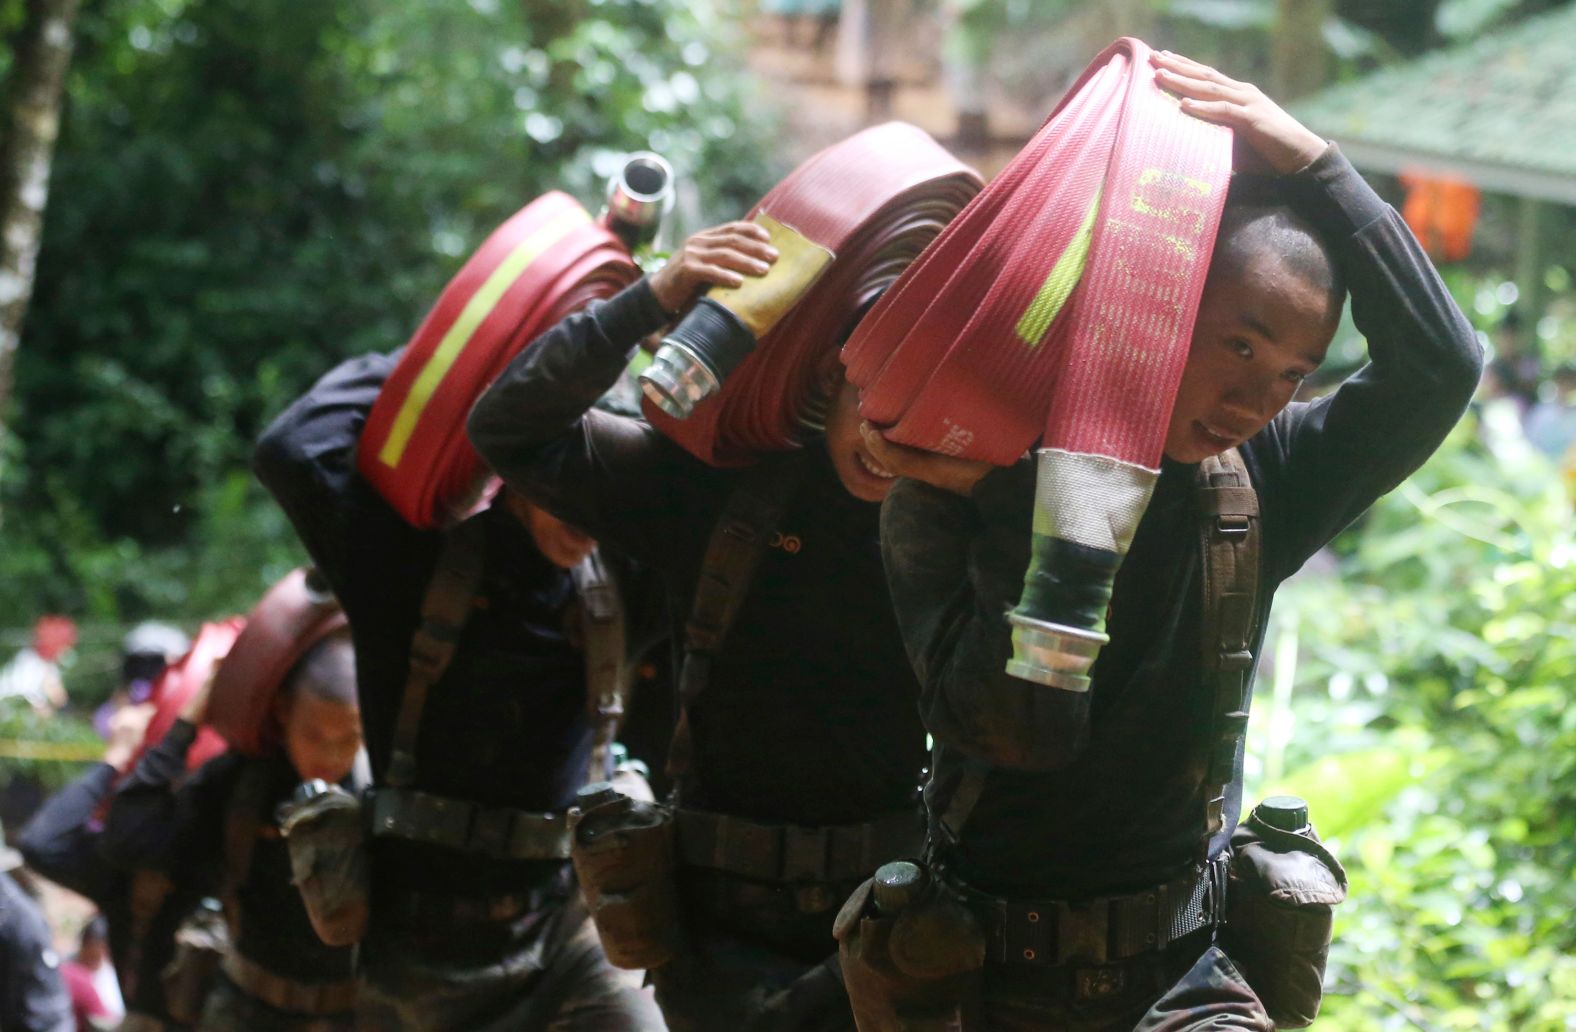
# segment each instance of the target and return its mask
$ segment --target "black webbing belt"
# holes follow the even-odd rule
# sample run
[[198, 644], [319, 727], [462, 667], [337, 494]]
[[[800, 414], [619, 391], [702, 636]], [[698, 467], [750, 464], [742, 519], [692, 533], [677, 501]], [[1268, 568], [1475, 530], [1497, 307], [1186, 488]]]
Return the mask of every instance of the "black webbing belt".
[[681, 808], [675, 812], [679, 859], [684, 865], [708, 868], [763, 881], [792, 883], [840, 881], [865, 876], [888, 860], [918, 855], [922, 844], [922, 827], [914, 811], [896, 812], [875, 821], [848, 825], [804, 826], [762, 823], [717, 813]]
[[560, 814], [531, 812], [504, 807], [493, 807], [414, 790], [384, 788], [371, 794], [372, 833], [378, 837], [395, 837], [503, 860], [566, 859], [570, 856], [569, 836], [565, 817]]
[[988, 962], [1053, 966], [1071, 963], [1107, 964], [1165, 948], [1168, 944], [1214, 923], [1223, 897], [1226, 855], [1222, 855], [1182, 877], [1140, 892], [1081, 901], [1003, 899], [982, 893], [947, 877], [945, 882], [980, 920], [986, 932]]

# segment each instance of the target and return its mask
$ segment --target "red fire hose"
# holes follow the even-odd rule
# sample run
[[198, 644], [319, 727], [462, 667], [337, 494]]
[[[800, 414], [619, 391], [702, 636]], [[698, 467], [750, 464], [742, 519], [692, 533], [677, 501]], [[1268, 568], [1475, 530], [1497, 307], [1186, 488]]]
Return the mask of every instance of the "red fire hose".
[[887, 288], [981, 187], [981, 179], [916, 126], [890, 122], [862, 132], [811, 157], [771, 190], [751, 212], [751, 217], [763, 212], [834, 254], [834, 260], [780, 322], [762, 336], [753, 352], [728, 376], [719, 393], [698, 404], [688, 419], [675, 420], [647, 401], [643, 410], [652, 424], [701, 459], [717, 467], [747, 464], [765, 453], [794, 449], [824, 413], [813, 411], [815, 401], [825, 396], [816, 380], [825, 371], [822, 364], [874, 298]]
[[216, 674], [208, 706], [206, 725], [219, 733], [236, 750], [246, 756], [265, 756], [278, 747], [281, 730], [273, 714], [274, 702], [289, 673], [314, 645], [348, 624], [332, 593], [309, 585], [306, 570], [297, 569], [271, 587], [248, 614], [244, 626]]
[[1229, 177], [1230, 131], [1182, 115], [1174, 99], [1156, 87], [1145, 44], [1131, 39], [1116, 42], [1094, 61], [1030, 143], [945, 231], [864, 319], [843, 351], [850, 380], [861, 386], [862, 413], [896, 442], [1006, 465], [1018, 459], [1033, 442], [1157, 466]]
[[523, 347], [567, 315], [600, 298], [610, 297], [640, 274], [624, 245], [567, 194], [552, 192], [533, 201], [497, 229], [450, 282], [418, 330], [375, 402], [358, 445], [358, 470], [413, 525], [429, 529], [446, 523], [476, 499], [486, 473], [465, 435], [464, 423], [472, 403]]
[[1071, 690], [1087, 689], [1087, 671], [1104, 640], [1104, 614], [1114, 576], [1153, 488], [1230, 175], [1230, 131], [1184, 115], [1175, 99], [1157, 87], [1144, 43], [1123, 38], [1097, 57], [1026, 148], [960, 215], [870, 312], [843, 350], [850, 380], [861, 387], [861, 412], [897, 443], [1007, 465], [1040, 441], [1033, 555], [1022, 602], [1013, 614], [1016, 676]]

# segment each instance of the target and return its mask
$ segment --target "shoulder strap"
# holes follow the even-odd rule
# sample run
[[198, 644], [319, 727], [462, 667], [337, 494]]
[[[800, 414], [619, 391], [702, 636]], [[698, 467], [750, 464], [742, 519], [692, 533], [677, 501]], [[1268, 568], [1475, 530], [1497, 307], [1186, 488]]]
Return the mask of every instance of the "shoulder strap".
[[467, 619], [482, 575], [485, 553], [485, 529], [478, 517], [464, 521], [448, 532], [433, 576], [423, 600], [420, 622], [412, 638], [408, 673], [394, 732], [387, 781], [394, 788], [410, 787], [414, 782], [416, 773], [416, 744], [428, 690], [440, 679], [450, 663], [461, 632]]
[[[1225, 826], [1226, 789], [1234, 776], [1236, 751], [1246, 729], [1248, 702], [1247, 686], [1254, 659], [1250, 650], [1259, 581], [1259, 536], [1257, 496], [1239, 453], [1234, 449], [1201, 462], [1194, 486], [1199, 515], [1203, 605], [1201, 635], [1204, 677], [1214, 683], [1214, 738], [1205, 779], [1209, 797], [1205, 843]], [[938, 825], [951, 842], [957, 841], [985, 786], [990, 767], [974, 759], [965, 759], [959, 783]]]
[[1203, 849], [1207, 854], [1209, 843], [1236, 815], [1227, 813], [1227, 790], [1235, 774], [1237, 752], [1245, 736], [1250, 698], [1249, 688], [1254, 661], [1251, 649], [1260, 577], [1260, 526], [1258, 500], [1239, 452], [1235, 448], [1201, 463], [1195, 484], [1199, 516], [1199, 535], [1203, 564], [1202, 670], [1206, 681], [1214, 683], [1213, 733], [1205, 776], [1207, 807]]
[[709, 539], [697, 581], [691, 611], [685, 629], [685, 649], [678, 685], [679, 714], [670, 746], [667, 771], [676, 784], [688, 770], [692, 748], [688, 711], [708, 685], [711, 660], [723, 643], [790, 497], [800, 483], [803, 464], [797, 455], [788, 461], [766, 461], [744, 471], [725, 505]]
[[622, 598], [615, 580], [598, 551], [594, 550], [571, 571], [578, 599], [585, 667], [587, 704], [594, 731], [593, 747], [588, 782], [611, 779], [613, 758], [612, 746], [621, 725], [632, 680], [632, 669], [626, 657], [626, 624]]
[[244, 763], [225, 810], [224, 839], [224, 866], [221, 881], [220, 894], [234, 938], [239, 935], [239, 909], [235, 903], [236, 892], [249, 875], [259, 835], [264, 822], [262, 812], [271, 778], [271, 763], [264, 759], [249, 759]]

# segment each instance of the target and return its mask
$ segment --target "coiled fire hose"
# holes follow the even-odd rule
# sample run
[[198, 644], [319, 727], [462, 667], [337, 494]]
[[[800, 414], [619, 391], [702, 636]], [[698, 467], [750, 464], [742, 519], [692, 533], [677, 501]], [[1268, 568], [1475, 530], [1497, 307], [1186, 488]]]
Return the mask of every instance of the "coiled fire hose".
[[1122, 38], [1099, 54], [1025, 149], [955, 220], [862, 321], [842, 352], [850, 381], [861, 387], [861, 414], [897, 443], [1008, 466], [1039, 440], [1032, 557], [1021, 602], [1014, 612], [1012, 675], [1070, 690], [1087, 690], [1089, 668], [1105, 640], [1104, 619], [1114, 578], [1153, 489], [1230, 175], [1231, 132], [1183, 114], [1176, 100], [1156, 85], [1145, 43]]
[[645, 414], [652, 424], [709, 465], [743, 465], [766, 453], [793, 449], [821, 419], [823, 362], [873, 300], [888, 287], [980, 189], [981, 179], [916, 126], [890, 122], [859, 133], [810, 157], [763, 198], [750, 215], [767, 226], [782, 256], [766, 276], [747, 278], [744, 287], [709, 293], [666, 339], [652, 367], [642, 374]]
[[489, 497], [494, 484], [466, 437], [464, 423], [473, 402], [520, 350], [564, 317], [627, 286], [641, 274], [631, 255], [632, 248], [655, 233], [659, 220], [671, 206], [673, 173], [665, 161], [653, 153], [633, 154], [610, 185], [607, 210], [595, 221], [574, 198], [556, 191], [532, 201], [494, 231], [451, 280], [411, 340], [371, 410], [358, 447], [358, 471], [414, 526], [431, 529], [463, 516]]

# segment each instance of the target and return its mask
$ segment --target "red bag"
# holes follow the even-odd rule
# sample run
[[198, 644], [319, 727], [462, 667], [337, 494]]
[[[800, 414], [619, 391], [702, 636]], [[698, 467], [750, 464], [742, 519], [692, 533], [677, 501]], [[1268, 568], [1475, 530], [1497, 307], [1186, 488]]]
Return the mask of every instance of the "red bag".
[[465, 515], [490, 494], [485, 470], [465, 434], [465, 421], [474, 402], [521, 349], [557, 322], [595, 299], [608, 298], [640, 275], [624, 245], [568, 195], [554, 191], [530, 203], [495, 231], [452, 279], [408, 345], [373, 406], [358, 444], [358, 470], [414, 527], [433, 528]]
[[[166, 668], [154, 684], [149, 699], [156, 709], [144, 733], [143, 740], [122, 773], [129, 772], [147, 750], [160, 742], [179, 717], [189, 700], [214, 672], [214, 668], [228, 655], [245, 623], [242, 617], [232, 617], [223, 621], [204, 623], [187, 653]], [[227, 744], [220, 734], [206, 724], [198, 729], [197, 736], [187, 755], [187, 770], [192, 771], [227, 750]]]
[[247, 616], [244, 626], [218, 671], [209, 700], [205, 730], [213, 729], [240, 753], [252, 757], [269, 755], [279, 747], [280, 730], [273, 714], [273, 704], [289, 672], [313, 646], [348, 623], [333, 595], [308, 586], [305, 569], [297, 569], [270, 588]]

